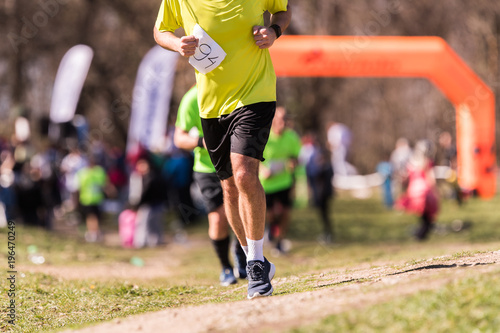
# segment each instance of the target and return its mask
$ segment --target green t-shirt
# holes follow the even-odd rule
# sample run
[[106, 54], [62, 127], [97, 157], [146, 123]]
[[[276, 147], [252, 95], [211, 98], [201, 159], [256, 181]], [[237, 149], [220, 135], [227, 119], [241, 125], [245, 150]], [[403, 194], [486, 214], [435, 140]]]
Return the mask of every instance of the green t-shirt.
[[289, 168], [290, 159], [298, 158], [301, 147], [301, 142], [299, 137], [296, 132], [290, 129], [285, 129], [283, 133], [279, 136], [271, 131], [268, 142], [263, 153], [265, 160], [263, 163], [266, 167], [271, 169], [273, 172], [272, 176], [266, 179], [260, 177], [261, 182], [266, 194], [269, 194], [277, 192], [290, 188], [293, 184], [294, 179], [293, 174]]
[[100, 204], [104, 198], [103, 188], [105, 185], [108, 179], [105, 171], [102, 167], [98, 166], [92, 167], [86, 167], [82, 169], [77, 172], [77, 177], [79, 186], [80, 198], [80, 203], [85, 206], [96, 205]]
[[[194, 128], [196, 128], [199, 137], [203, 137], [201, 122], [201, 119], [199, 115], [199, 110], [197, 102], [197, 87], [195, 86], [185, 94], [180, 103], [178, 111], [176, 124], [175, 126], [189, 133]], [[212, 163], [207, 150], [205, 148], [197, 147], [194, 150], [194, 161], [193, 170], [197, 172], [206, 173], [212, 173], [216, 171]]]
[[160, 32], [173, 32], [180, 27], [184, 28], [186, 35], [191, 35], [197, 22], [217, 44], [224, 50], [227, 55], [220, 65], [212, 71], [206, 74], [196, 73], [199, 97], [200, 114], [202, 118], [217, 118], [243, 106], [261, 102], [271, 102], [276, 101], [276, 77], [268, 49], [260, 49], [254, 42], [252, 28], [256, 25], [264, 26], [264, 19], [263, 15], [266, 10], [273, 14], [280, 11], [286, 11], [288, 0], [167, 0], [163, 0], [157, 17], [156, 26]]

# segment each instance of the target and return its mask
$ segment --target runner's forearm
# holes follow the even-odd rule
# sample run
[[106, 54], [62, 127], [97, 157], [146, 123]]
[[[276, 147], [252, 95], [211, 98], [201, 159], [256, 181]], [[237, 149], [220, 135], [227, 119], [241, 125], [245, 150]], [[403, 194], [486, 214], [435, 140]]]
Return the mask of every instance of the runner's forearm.
[[172, 51], [177, 52], [181, 55], [185, 57], [189, 57], [193, 55], [195, 51], [198, 44], [198, 39], [193, 36], [184, 36], [179, 38], [173, 33], [169, 31], [160, 32], [157, 27], [154, 27], [154, 37], [157, 44], [166, 49]]
[[160, 32], [157, 27], [154, 27], [154, 38], [157, 44], [164, 48], [170, 50], [170, 51], [179, 52], [180, 38], [176, 36], [171, 32]]
[[198, 146], [198, 139], [199, 138], [190, 136], [188, 133], [180, 128], [176, 128], [175, 130], [174, 137], [174, 143], [178, 148], [191, 151]]

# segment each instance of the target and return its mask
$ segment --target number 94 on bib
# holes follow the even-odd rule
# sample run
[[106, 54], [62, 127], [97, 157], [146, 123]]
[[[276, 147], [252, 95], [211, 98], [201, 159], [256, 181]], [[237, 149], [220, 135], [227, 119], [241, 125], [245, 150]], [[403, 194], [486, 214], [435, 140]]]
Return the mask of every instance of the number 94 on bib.
[[198, 46], [193, 56], [189, 57], [189, 63], [202, 74], [206, 74], [217, 68], [224, 59], [226, 55], [225, 51], [224, 51], [197, 23], [193, 29], [193, 34], [199, 41]]

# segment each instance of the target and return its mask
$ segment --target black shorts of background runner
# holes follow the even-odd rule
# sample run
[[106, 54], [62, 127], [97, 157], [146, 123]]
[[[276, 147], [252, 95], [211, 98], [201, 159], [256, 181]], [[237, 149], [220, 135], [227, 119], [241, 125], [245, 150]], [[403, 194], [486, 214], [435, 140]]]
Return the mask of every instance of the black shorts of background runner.
[[95, 215], [99, 220], [101, 216], [101, 210], [99, 206], [100, 205], [80, 205], [80, 211], [83, 217], [86, 218], [90, 215]]
[[221, 185], [218, 176], [214, 173], [206, 173], [194, 172], [193, 176], [196, 183], [199, 187], [202, 195], [203, 204], [209, 213], [214, 211], [223, 204], [223, 194]]
[[266, 194], [266, 205], [268, 208], [271, 207], [277, 202], [281, 203], [284, 207], [288, 208], [292, 207], [293, 201], [292, 203], [291, 194], [291, 188], [289, 188], [284, 190], [269, 194]]
[[263, 161], [263, 152], [269, 137], [270, 129], [276, 108], [276, 102], [262, 102], [245, 106], [237, 109], [228, 115], [224, 115], [219, 118], [201, 119], [205, 143], [218, 177], [222, 180], [230, 178], [233, 174], [230, 158], [230, 153], [236, 153], [251, 157]]

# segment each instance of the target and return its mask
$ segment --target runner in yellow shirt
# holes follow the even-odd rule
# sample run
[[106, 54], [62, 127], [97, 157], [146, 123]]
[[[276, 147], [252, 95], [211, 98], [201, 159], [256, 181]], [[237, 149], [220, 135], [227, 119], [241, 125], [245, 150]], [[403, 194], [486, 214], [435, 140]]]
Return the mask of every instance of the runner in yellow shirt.
[[[288, 26], [292, 15], [287, 0], [163, 0], [159, 12], [154, 31], [157, 43], [164, 48], [178, 52], [183, 56], [188, 57], [197, 70], [198, 100], [204, 135], [204, 141], [223, 188], [225, 207], [230, 224], [247, 254], [248, 298], [272, 295], [273, 289], [270, 281], [274, 275], [275, 267], [264, 258], [263, 251], [265, 220], [265, 195], [258, 177], [259, 164], [263, 159], [262, 154], [268, 139], [269, 131], [276, 106], [276, 79], [268, 49]], [[264, 26], [264, 11], [271, 12], [270, 26]], [[187, 35], [178, 38], [173, 32], [181, 26]]]

